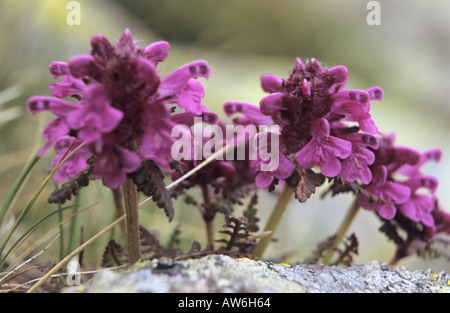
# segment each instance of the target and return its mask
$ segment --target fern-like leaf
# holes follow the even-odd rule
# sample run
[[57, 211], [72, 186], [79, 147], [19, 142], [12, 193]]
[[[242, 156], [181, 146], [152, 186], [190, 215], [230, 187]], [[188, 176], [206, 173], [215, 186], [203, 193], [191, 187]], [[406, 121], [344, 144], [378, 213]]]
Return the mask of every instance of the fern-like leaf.
[[129, 258], [128, 254], [124, 248], [118, 243], [114, 240], [113, 239], [109, 241], [107, 246], [104, 251], [102, 257], [102, 261], [101, 263], [102, 267], [108, 267], [119, 266], [123, 264], [125, 264], [129, 262]]
[[58, 203], [63, 204], [67, 201], [71, 199], [72, 195], [77, 195], [80, 188], [88, 185], [90, 178], [89, 178], [92, 171], [92, 165], [85, 168], [81, 171], [75, 176], [69, 179], [59, 188], [52, 192], [48, 200], [49, 203]]
[[164, 180], [164, 175], [161, 170], [156, 163], [150, 160], [145, 160], [137, 170], [130, 175], [130, 176], [137, 187], [138, 191], [140, 191], [149, 197], [153, 197], [153, 201], [157, 204], [159, 208], [164, 209], [165, 212], [170, 222], [173, 218], [174, 214], [174, 210], [170, 192], [167, 189]]
[[312, 169], [305, 169], [297, 166], [295, 171], [293, 173], [286, 181], [293, 187], [294, 191], [294, 196], [299, 202], [303, 203], [307, 201], [311, 195], [315, 193], [317, 187], [321, 186], [325, 181], [325, 175], [315, 173]]

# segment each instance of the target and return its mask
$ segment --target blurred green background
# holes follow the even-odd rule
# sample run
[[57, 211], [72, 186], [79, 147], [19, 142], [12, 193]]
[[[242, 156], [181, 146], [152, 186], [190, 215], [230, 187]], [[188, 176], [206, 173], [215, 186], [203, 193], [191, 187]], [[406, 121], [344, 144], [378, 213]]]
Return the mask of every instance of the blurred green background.
[[[450, 70], [450, 2], [446, 0], [413, 0], [379, 1], [381, 9], [381, 25], [368, 25], [366, 18], [370, 11], [366, 6], [369, 1], [297, 0], [270, 1], [266, 0], [114, 0], [79, 1], [81, 12], [80, 25], [68, 25], [68, 0], [1, 0], [0, 5], [0, 169], [0, 199], [4, 198], [25, 163], [40, 148], [42, 130], [52, 118], [50, 112], [33, 117], [26, 112], [25, 101], [33, 94], [49, 95], [47, 84], [53, 81], [46, 67], [53, 60], [67, 61], [73, 55], [89, 53], [89, 41], [94, 34], [101, 33], [114, 42], [127, 27], [144, 46], [156, 40], [167, 40], [171, 45], [169, 58], [159, 67], [163, 76], [191, 60], [206, 59], [213, 69], [209, 81], [202, 80], [206, 93], [204, 102], [211, 110], [221, 114], [223, 103], [228, 100], [240, 100], [257, 104], [263, 95], [259, 82], [260, 75], [270, 73], [285, 77], [292, 68], [296, 57], [317, 59], [327, 66], [344, 65], [350, 70], [347, 88], [365, 89], [378, 84], [384, 89], [386, 99], [381, 103], [374, 103], [371, 112], [380, 131], [397, 133], [397, 143], [423, 150], [440, 146], [444, 153], [440, 164], [427, 164], [426, 172], [439, 178], [440, 185], [437, 192], [443, 207], [450, 211], [450, 146], [448, 142], [450, 131], [450, 105], [448, 97]], [[320, 199], [321, 190], [304, 205], [293, 201], [276, 235], [279, 241], [271, 245], [267, 253], [270, 258], [291, 253], [290, 262], [298, 261], [309, 255], [318, 242], [335, 232], [352, 199], [348, 196]], [[187, 245], [194, 239], [204, 243], [203, 225], [196, 208], [184, 206], [176, 210], [175, 220], [169, 225], [161, 211], [151, 205], [141, 210], [141, 221], [147, 227], [158, 232], [163, 243], [179, 223]], [[389, 261], [395, 248], [378, 230], [379, 222], [372, 213], [361, 211], [350, 231], [355, 232], [360, 242], [360, 252], [355, 262]], [[89, 189], [81, 192], [84, 206], [100, 201], [99, 205], [82, 214], [77, 221], [83, 228], [87, 239], [114, 220], [111, 193], [98, 183], [93, 183]], [[50, 151], [35, 167], [15, 202], [2, 230], [4, 232], [46, 176], [53, 155]], [[24, 226], [56, 208], [45, 201], [53, 188], [51, 184], [44, 191], [24, 221]], [[450, 265], [444, 260], [423, 261], [415, 256], [400, 263], [411, 268], [450, 270]], [[85, 250], [86, 263], [98, 267], [102, 249], [111, 237], [107, 236]], [[259, 210], [263, 225], [276, 199], [260, 191]], [[57, 222], [56, 217], [40, 227], [30, 240], [37, 238]], [[52, 259], [59, 247], [54, 244], [41, 258]], [[218, 227], [223, 222], [217, 218]]]

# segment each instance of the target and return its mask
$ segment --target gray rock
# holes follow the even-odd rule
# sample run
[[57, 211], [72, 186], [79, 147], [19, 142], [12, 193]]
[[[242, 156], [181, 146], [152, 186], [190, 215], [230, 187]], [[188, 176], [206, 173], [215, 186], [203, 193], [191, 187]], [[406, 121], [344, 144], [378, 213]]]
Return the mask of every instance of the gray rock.
[[328, 267], [320, 264], [310, 265], [304, 264], [292, 266], [248, 259], [235, 259], [221, 255], [210, 255], [203, 258], [180, 261], [155, 260], [140, 262], [123, 270], [108, 270], [99, 272], [85, 284], [66, 288], [63, 292], [80, 293], [105, 293], [109, 292], [124, 293], [222, 293], [226, 292], [243, 293], [297, 293], [301, 292], [314, 293], [419, 293], [450, 292], [449, 275], [444, 273], [434, 274], [429, 271], [412, 271], [399, 267], [391, 267], [376, 261], [361, 265], [356, 265], [349, 267]]

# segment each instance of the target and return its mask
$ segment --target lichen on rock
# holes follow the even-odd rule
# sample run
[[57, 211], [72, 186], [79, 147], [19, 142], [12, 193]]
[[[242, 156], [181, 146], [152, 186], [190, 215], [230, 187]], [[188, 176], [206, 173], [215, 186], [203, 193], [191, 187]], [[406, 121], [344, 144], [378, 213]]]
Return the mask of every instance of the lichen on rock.
[[450, 292], [450, 275], [442, 272], [438, 275], [424, 271], [410, 271], [401, 267], [390, 267], [386, 264], [375, 261], [360, 265], [354, 265], [350, 267], [330, 267], [318, 264], [302, 264], [290, 266], [285, 264], [276, 264], [260, 260], [238, 259], [223, 255], [209, 255], [203, 258], [178, 261], [164, 259], [140, 262], [121, 270], [108, 270], [97, 273], [91, 280], [84, 284], [67, 288], [62, 292], [77, 293], [104, 293], [108, 292], [125, 293], [221, 293], [229, 292], [240, 293], [418, 293]]

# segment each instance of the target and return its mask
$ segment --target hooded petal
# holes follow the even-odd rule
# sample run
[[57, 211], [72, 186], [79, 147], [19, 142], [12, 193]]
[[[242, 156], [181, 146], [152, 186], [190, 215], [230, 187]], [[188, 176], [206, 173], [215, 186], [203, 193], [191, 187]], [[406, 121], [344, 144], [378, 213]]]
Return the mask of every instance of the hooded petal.
[[369, 100], [371, 99], [371, 96], [369, 92], [363, 90], [353, 89], [351, 90], [340, 91], [332, 96], [334, 102], [346, 102], [350, 101], [353, 102], [357, 102], [365, 106], [369, 104]]
[[261, 99], [260, 104], [260, 109], [263, 114], [267, 115], [271, 115], [279, 111], [283, 108], [283, 100], [286, 94], [282, 93], [278, 92], [279, 93], [273, 93], [266, 96]]
[[384, 96], [384, 92], [382, 88], [378, 86], [374, 86], [376, 87], [372, 87], [367, 90], [366, 90], [370, 95], [370, 99], [373, 100], [378, 101], [382, 101]]
[[73, 77], [78, 78], [82, 78], [86, 76], [90, 76], [95, 66], [95, 59], [93, 56], [89, 55], [79, 55], [81, 56], [77, 56], [70, 59], [68, 64], [70, 71], [70, 73]]
[[163, 97], [165, 96], [177, 94], [185, 85], [190, 79], [195, 79], [199, 77], [203, 77], [208, 78], [210, 74], [210, 67], [206, 61], [200, 60], [202, 61], [196, 61], [185, 65], [179, 68], [167, 76], [161, 79], [161, 83], [158, 90], [159, 94]]
[[266, 115], [262, 114], [259, 107], [253, 104], [242, 102], [233, 101], [229, 101], [224, 104], [224, 110], [225, 114], [229, 117], [233, 115], [238, 113], [242, 114], [246, 117], [253, 123], [256, 125], [270, 125], [274, 123], [271, 117]]
[[169, 53], [169, 50], [170, 46], [168, 42], [164, 41], [159, 41], [151, 44], [146, 47], [143, 52], [144, 56], [151, 61], [155, 63], [163, 62], [167, 57]]
[[345, 86], [348, 76], [348, 71], [346, 67], [344, 66], [337, 66], [327, 69], [327, 73], [330, 78], [330, 90], [336, 92], [343, 88]]
[[69, 74], [69, 68], [68, 63], [64, 62], [57, 61], [53, 61], [49, 66], [49, 71], [54, 79], [57, 79], [62, 76]]
[[30, 113], [34, 115], [40, 112], [45, 111], [49, 111], [59, 117], [64, 117], [75, 110], [80, 109], [80, 104], [76, 103], [73, 103], [59, 99], [51, 97], [37, 96], [32, 96], [27, 102], [27, 107]]
[[262, 89], [266, 92], [274, 93], [275, 92], [279, 92], [283, 83], [283, 80], [277, 76], [270, 74], [265, 74], [261, 76], [261, 85]]

